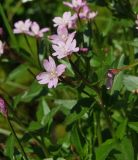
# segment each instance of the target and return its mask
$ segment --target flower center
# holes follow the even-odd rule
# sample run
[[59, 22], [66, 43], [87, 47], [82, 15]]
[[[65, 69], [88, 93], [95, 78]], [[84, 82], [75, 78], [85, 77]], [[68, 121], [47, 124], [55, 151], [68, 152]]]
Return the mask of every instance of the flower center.
[[63, 34], [61, 37], [62, 40], [65, 41], [66, 41], [66, 36]]
[[20, 24], [20, 27], [19, 25], [20, 30], [25, 31], [25, 27], [24, 24]]
[[76, 7], [78, 7], [79, 4], [78, 4], [77, 0], [74, 0], [73, 2], [73, 6]]
[[57, 73], [55, 71], [51, 71], [50, 73], [50, 77], [51, 79], [57, 77]]

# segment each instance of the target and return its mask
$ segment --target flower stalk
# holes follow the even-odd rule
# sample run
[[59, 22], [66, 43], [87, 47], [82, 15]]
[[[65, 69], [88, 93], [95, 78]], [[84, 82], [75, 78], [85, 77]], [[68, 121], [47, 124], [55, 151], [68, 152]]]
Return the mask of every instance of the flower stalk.
[[10, 121], [9, 117], [7, 117], [7, 121], [11, 130], [11, 131], [15, 138], [19, 147], [21, 152], [24, 157], [25, 160], [29, 160], [27, 156], [21, 143], [20, 142], [20, 141], [17, 136], [15, 132], [11, 122]]

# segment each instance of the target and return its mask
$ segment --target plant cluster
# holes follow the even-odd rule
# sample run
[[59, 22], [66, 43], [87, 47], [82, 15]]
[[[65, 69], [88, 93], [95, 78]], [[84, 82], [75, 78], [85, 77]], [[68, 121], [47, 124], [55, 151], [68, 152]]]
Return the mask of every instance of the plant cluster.
[[[20, 1], [18, 4], [11, 0], [0, 3], [0, 14], [3, 24], [0, 30], [0, 109], [1, 115], [0, 119], [0, 133], [1, 137], [0, 152], [0, 159], [4, 158], [14, 160], [138, 160], [138, 100], [137, 96], [138, 92], [138, 62], [137, 58], [138, 50], [138, 5], [136, 1], [122, 0], [103, 1], [99, 0], [71, 0], [71, 2], [63, 2], [63, 4], [57, 0], [54, 4], [48, 0], [44, 0], [40, 2], [32, 1]], [[53, 18], [53, 20], [49, 19], [47, 27], [42, 28], [39, 26], [46, 23], [43, 20], [45, 4], [48, 6], [46, 14]], [[25, 3], [31, 4], [31, 8], [26, 8]], [[12, 11], [10, 16], [7, 11], [7, 8]], [[56, 10], [57, 6], [61, 6], [60, 11]], [[19, 15], [26, 17], [22, 21]], [[17, 10], [13, 10], [12, 5], [17, 7]], [[39, 16], [43, 19], [39, 21]], [[54, 11], [52, 7], [56, 7]]]

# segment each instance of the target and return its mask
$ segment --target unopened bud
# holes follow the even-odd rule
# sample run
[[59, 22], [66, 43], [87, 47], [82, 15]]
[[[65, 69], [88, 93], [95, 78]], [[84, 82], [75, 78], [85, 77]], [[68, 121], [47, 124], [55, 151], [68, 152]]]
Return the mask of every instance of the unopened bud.
[[112, 88], [113, 83], [115, 75], [121, 70], [115, 69], [109, 69], [107, 73], [107, 76], [106, 87], [108, 90]]
[[87, 53], [88, 52], [88, 48], [80, 48], [79, 51], [83, 53]]
[[1, 96], [0, 98], [0, 112], [1, 112], [3, 116], [7, 117], [8, 113], [7, 110], [7, 106], [5, 101]]

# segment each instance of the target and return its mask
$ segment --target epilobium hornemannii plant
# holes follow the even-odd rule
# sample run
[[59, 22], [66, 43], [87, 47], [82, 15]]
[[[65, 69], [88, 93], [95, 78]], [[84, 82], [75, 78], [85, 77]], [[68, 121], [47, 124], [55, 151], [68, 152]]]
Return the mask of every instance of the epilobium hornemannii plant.
[[[137, 12], [137, 1], [121, 0], [104, 1], [96, 0], [67, 0], [62, 3], [58, 0], [50, 1], [46, 3], [43, 1], [34, 1], [23, 4], [10, 0], [10, 6], [8, 1], [3, 1], [0, 5], [0, 14], [3, 30], [0, 34], [1, 45], [0, 50], [0, 67], [0, 95], [6, 99], [7, 105], [0, 98], [0, 111], [7, 117], [0, 116], [0, 131], [1, 139], [0, 152], [4, 154], [0, 158], [10, 159], [41, 160], [49, 159], [60, 160], [64, 159], [69, 160], [126, 160], [135, 160], [137, 157], [138, 122], [138, 109], [137, 105], [138, 101], [137, 95], [138, 91], [138, 68], [133, 66], [138, 65], [137, 55], [138, 47]], [[12, 31], [10, 24], [15, 24]], [[9, 109], [7, 114], [5, 106]], [[20, 19], [20, 21], [15, 20]]]

